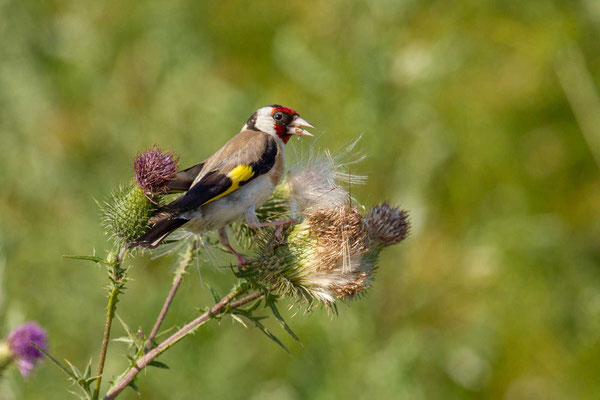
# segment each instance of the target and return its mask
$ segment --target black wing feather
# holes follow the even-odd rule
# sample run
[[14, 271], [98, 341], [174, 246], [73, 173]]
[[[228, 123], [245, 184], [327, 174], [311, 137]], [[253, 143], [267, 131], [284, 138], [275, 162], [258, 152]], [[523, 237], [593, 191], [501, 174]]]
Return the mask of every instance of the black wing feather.
[[[262, 155], [257, 161], [250, 163], [250, 165], [255, 173], [254, 178], [264, 174], [271, 170], [275, 163], [278, 151], [277, 144], [274, 138], [269, 137], [265, 144], [265, 150]], [[244, 183], [240, 183], [241, 186]]]
[[185, 224], [189, 220], [181, 218], [172, 218], [170, 219], [163, 220], [157, 223], [147, 232], [131, 243], [128, 247], [131, 248], [138, 246], [152, 248], [157, 246], [171, 233], [178, 228]]
[[187, 191], [187, 193], [166, 206], [164, 210], [179, 213], [195, 209], [206, 202], [224, 192], [231, 186], [232, 182], [230, 178], [223, 174], [217, 171], [212, 171], [207, 174], [198, 182]]
[[204, 166], [205, 162], [202, 162], [184, 170], [177, 172], [175, 178], [170, 181], [168, 185], [168, 189], [170, 193], [181, 192], [189, 190], [190, 187]]

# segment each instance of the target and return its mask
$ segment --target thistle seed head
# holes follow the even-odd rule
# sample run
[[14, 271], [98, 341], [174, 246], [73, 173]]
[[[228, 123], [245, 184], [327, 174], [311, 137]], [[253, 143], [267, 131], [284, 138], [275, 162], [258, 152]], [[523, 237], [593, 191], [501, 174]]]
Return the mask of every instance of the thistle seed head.
[[[348, 173], [349, 167], [363, 158], [343, 162], [343, 156], [333, 156], [327, 151], [311, 155], [291, 170], [266, 204], [257, 210], [257, 214], [263, 213], [261, 220], [281, 219], [281, 213], [289, 212], [302, 221], [286, 231], [283, 244], [275, 237], [274, 230], [260, 229], [251, 236], [247, 234], [250, 230], [241, 228], [237, 231], [240, 241], [254, 247], [257, 254], [252, 272], [258, 287], [272, 290], [312, 304], [320, 302], [331, 308], [337, 300], [349, 300], [357, 297], [369, 287], [373, 279], [379, 253], [382, 248], [402, 241], [408, 234], [410, 227], [407, 212], [383, 203], [370, 210], [366, 216], [362, 215], [340, 183], [350, 185], [364, 182], [365, 177]], [[354, 144], [345, 150], [352, 153]]]
[[133, 163], [135, 174], [135, 179], [144, 192], [149, 195], [162, 194], [167, 192], [167, 186], [170, 180], [174, 178], [177, 172], [179, 158], [172, 152], [163, 152], [157, 145], [153, 145], [153, 147], [145, 151], [138, 154], [135, 158]]
[[266, 285], [275, 286], [281, 292], [297, 299], [306, 300], [310, 303], [314, 300], [320, 301], [330, 306], [338, 299], [351, 299], [362, 292], [369, 286], [375, 266], [376, 256], [374, 258], [368, 244], [367, 229], [359, 212], [352, 204], [343, 205], [309, 212], [302, 223], [296, 225], [287, 236], [286, 244], [279, 244], [271, 237], [265, 235], [256, 265], [259, 272], [259, 278]]
[[339, 262], [347, 263], [348, 259], [353, 255], [366, 253], [368, 249], [367, 229], [364, 223], [361, 215], [353, 205], [345, 204], [345, 205], [324, 209], [317, 210], [307, 215], [306, 220], [312, 235], [316, 236], [317, 242], [317, 252], [321, 269], [328, 268], [332, 269], [338, 266]]

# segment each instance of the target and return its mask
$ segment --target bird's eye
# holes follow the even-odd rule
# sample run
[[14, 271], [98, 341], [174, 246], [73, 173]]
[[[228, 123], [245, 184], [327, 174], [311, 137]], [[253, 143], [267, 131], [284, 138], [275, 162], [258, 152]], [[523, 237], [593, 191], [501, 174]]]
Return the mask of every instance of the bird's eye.
[[276, 112], [273, 116], [273, 117], [276, 121], [280, 121], [284, 118], [284, 114], [281, 112]]

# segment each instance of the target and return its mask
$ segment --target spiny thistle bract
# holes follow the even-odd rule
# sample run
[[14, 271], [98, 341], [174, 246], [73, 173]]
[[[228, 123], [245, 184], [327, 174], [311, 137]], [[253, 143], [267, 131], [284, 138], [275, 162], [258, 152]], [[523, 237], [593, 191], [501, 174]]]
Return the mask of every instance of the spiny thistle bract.
[[410, 223], [408, 217], [408, 212], [395, 207], [391, 207], [386, 201], [370, 209], [366, 217], [370, 238], [374, 241], [376, 245], [383, 247], [398, 243], [406, 238], [410, 231]]
[[120, 187], [116, 192], [112, 193], [110, 199], [101, 205], [102, 219], [107, 234], [120, 245], [124, 245], [131, 242], [143, 234], [148, 227], [149, 220], [158, 208], [157, 204], [149, 200], [147, 196], [139, 186], [134, 184], [131, 184], [124, 187]]

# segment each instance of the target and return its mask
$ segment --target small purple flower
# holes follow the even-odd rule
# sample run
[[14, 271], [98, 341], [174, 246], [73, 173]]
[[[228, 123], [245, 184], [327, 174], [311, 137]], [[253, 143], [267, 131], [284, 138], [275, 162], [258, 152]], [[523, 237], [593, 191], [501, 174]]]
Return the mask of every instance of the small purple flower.
[[46, 331], [35, 322], [28, 322], [18, 327], [11, 332], [8, 337], [9, 348], [16, 358], [18, 368], [23, 376], [27, 376], [33, 370], [38, 359], [43, 357], [43, 353], [34, 346], [32, 342], [41, 348], [47, 349], [47, 336]]
[[176, 175], [178, 167], [178, 157], [172, 152], [166, 153], [161, 150], [157, 145], [137, 155], [134, 160], [135, 179], [146, 194], [158, 194], [167, 192], [167, 185]]

